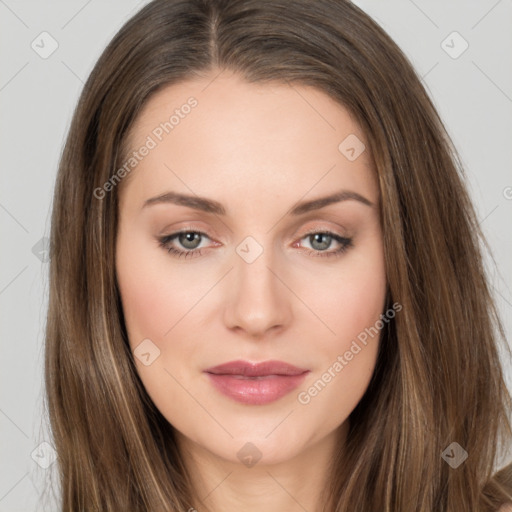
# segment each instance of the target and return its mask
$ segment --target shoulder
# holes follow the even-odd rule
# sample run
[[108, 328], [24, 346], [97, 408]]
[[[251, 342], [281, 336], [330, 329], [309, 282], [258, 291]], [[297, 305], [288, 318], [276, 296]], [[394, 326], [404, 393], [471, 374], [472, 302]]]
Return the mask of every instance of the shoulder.
[[498, 512], [512, 512], [512, 502], [510, 502], [502, 505], [498, 510]]

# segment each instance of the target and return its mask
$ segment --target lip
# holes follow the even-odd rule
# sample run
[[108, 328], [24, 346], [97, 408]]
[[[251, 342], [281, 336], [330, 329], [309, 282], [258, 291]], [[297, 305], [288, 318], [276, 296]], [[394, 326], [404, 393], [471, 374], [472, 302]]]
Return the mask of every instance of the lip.
[[210, 368], [205, 371], [214, 387], [223, 394], [241, 403], [252, 405], [261, 405], [273, 402], [283, 397], [300, 385], [309, 371], [281, 361], [266, 361], [258, 363], [237, 360]]

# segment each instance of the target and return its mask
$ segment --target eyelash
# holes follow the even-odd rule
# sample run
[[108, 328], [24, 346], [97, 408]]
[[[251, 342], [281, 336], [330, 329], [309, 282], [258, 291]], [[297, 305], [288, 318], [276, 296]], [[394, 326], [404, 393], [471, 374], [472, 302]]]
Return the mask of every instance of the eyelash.
[[[179, 258], [184, 257], [194, 257], [202, 255], [202, 249], [182, 250], [177, 249], [169, 244], [181, 234], [192, 233], [200, 235], [209, 238], [207, 234], [200, 231], [189, 229], [185, 229], [159, 238], [158, 239], [159, 246], [175, 257]], [[308, 255], [315, 257], [339, 257], [349, 249], [352, 245], [352, 239], [341, 236], [329, 231], [310, 231], [303, 236], [300, 240], [313, 235], [318, 234], [327, 235], [340, 244], [340, 248], [329, 252], [310, 249], [305, 249]]]

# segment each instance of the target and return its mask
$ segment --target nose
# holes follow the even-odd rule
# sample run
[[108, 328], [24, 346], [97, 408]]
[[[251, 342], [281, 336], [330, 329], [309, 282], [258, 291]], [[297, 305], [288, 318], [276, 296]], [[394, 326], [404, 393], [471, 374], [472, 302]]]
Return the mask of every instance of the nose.
[[286, 274], [272, 257], [271, 250], [265, 249], [255, 260], [249, 263], [237, 254], [234, 255], [234, 267], [230, 275], [230, 281], [227, 285], [229, 290], [224, 313], [224, 322], [229, 329], [244, 332], [252, 338], [262, 338], [272, 331], [283, 330], [290, 322], [292, 316], [290, 298], [293, 295], [286, 285]]

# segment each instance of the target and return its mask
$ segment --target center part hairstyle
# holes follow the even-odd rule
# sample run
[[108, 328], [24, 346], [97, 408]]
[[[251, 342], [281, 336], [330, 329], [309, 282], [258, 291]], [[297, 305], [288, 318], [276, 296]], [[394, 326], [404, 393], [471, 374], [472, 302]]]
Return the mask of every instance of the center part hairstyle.
[[[363, 131], [380, 189], [380, 206], [389, 302], [402, 304], [402, 311], [382, 331], [376, 369], [365, 395], [352, 412], [346, 446], [332, 454], [332, 466], [323, 509], [328, 512], [494, 511], [511, 496], [511, 468], [497, 472], [499, 455], [510, 445], [510, 399], [499, 358], [498, 345], [504, 337], [483, 267], [479, 225], [463, 181], [463, 169], [453, 144], [411, 63], [383, 29], [358, 7], [345, 0], [155, 0], [144, 7], [120, 29], [98, 60], [85, 85], [76, 108], [59, 167], [54, 196], [51, 230], [49, 306], [46, 331], [45, 372], [46, 396], [58, 466], [60, 502], [63, 511], [183, 511], [198, 503], [172, 427], [155, 406], [140, 381], [129, 346], [115, 271], [115, 243], [118, 221], [119, 185], [99, 199], [96, 190], [112, 179], [125, 160], [126, 135], [150, 97], [165, 86], [226, 71], [234, 72], [249, 82], [314, 86], [348, 109]], [[454, 441], [467, 451], [468, 459], [455, 470], [440, 455]]]

